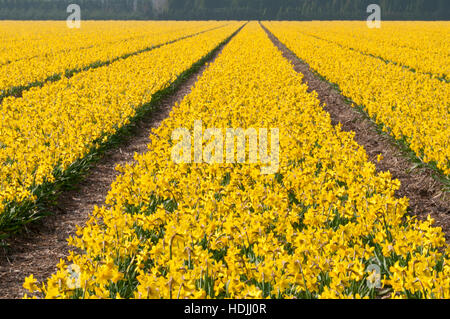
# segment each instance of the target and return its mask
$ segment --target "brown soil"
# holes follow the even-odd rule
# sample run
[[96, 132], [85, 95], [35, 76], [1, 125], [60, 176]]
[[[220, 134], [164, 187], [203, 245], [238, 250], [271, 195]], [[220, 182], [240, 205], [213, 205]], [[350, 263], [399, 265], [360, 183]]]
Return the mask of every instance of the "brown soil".
[[[185, 81], [174, 93], [160, 101], [153, 111], [140, 121], [137, 126], [136, 134], [118, 148], [111, 150], [92, 168], [76, 190], [65, 191], [60, 197], [56, 208], [52, 215], [27, 228], [26, 232], [8, 240], [9, 249], [0, 249], [0, 299], [6, 299], [21, 298], [26, 291], [22, 286], [25, 277], [33, 274], [36, 279], [41, 282], [53, 274], [60, 259], [65, 259], [69, 252], [70, 248], [67, 243], [67, 238], [76, 234], [76, 227], [85, 225], [95, 205], [102, 206], [113, 182], [119, 173], [115, 169], [116, 165], [133, 162], [135, 153], [141, 154], [146, 152], [150, 141], [151, 129], [159, 126], [162, 121], [168, 116], [173, 106], [191, 92], [192, 88], [207, 67], [206, 63]], [[212, 57], [208, 62], [213, 62], [222, 50], [223, 46]]]
[[[344, 131], [355, 131], [355, 141], [365, 149], [370, 161], [375, 164], [378, 171], [390, 171], [393, 178], [398, 179], [402, 184], [396, 196], [409, 198], [410, 213], [421, 219], [426, 219], [429, 213], [435, 220], [435, 226], [442, 227], [448, 243], [450, 239], [450, 194], [444, 190], [444, 185], [434, 178], [432, 168], [417, 167], [400, 149], [394, 142], [392, 138], [378, 133], [375, 123], [348, 104], [340, 93], [328, 83], [318, 78], [306, 63], [302, 61], [261, 24], [264, 29], [276, 47], [282, 52], [284, 57], [292, 63], [295, 70], [304, 75], [303, 82], [309, 86], [309, 92], [316, 91], [324, 109], [330, 114], [333, 125], [341, 124]], [[379, 162], [376, 157], [380, 154], [385, 158]]]

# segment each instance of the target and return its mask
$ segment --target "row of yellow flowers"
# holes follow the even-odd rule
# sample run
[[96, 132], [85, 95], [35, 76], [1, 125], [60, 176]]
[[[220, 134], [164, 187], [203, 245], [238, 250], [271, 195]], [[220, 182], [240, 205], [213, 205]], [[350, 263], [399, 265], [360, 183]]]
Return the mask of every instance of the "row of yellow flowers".
[[363, 106], [371, 117], [384, 126], [384, 130], [399, 140], [404, 140], [422, 161], [427, 163], [434, 162], [446, 175], [450, 175], [450, 115], [449, 111], [450, 95], [450, 84], [431, 78], [425, 74], [412, 72], [398, 65], [388, 64], [376, 58], [368, 56], [330, 42], [303, 34], [296, 22], [271, 22], [265, 24], [282, 42], [300, 58], [310, 65], [310, 67], [329, 81], [338, 85], [345, 96], [351, 99], [358, 105]]
[[86, 49], [95, 46], [116, 43], [123, 41], [128, 41], [146, 37], [181, 31], [185, 30], [187, 34], [206, 28], [214, 27], [221, 24], [226, 24], [226, 22], [221, 23], [202, 21], [195, 22], [157, 21], [134, 21], [130, 22], [122, 21], [83, 21], [81, 29], [72, 29], [68, 28], [65, 21], [3, 21], [0, 24], [0, 39], [4, 45], [0, 49], [0, 65], [13, 62], [19, 60], [46, 55], [53, 55], [73, 50]]
[[187, 70], [197, 61], [208, 54], [235, 31], [240, 24], [236, 22], [224, 27], [211, 31], [118, 61], [110, 65], [80, 73], [69, 79], [65, 78], [59, 81], [47, 84], [40, 88], [34, 88], [24, 92], [21, 98], [7, 97], [0, 106], [0, 194], [0, 212], [3, 211], [5, 203], [13, 201], [36, 200], [31, 190], [42, 183], [54, 181], [54, 169], [58, 167], [65, 170], [75, 161], [84, 157], [92, 147], [97, 147], [109, 136], [113, 134], [133, 117], [140, 106], [151, 101], [153, 94], [167, 87], [182, 73]]
[[[353, 135], [333, 126], [329, 116], [321, 107], [316, 95], [308, 93], [301, 77], [274, 46], [257, 23], [249, 23], [228, 45], [198, 81], [192, 91], [153, 132], [148, 153], [136, 157], [137, 163], [117, 168], [122, 173], [113, 184], [105, 207], [95, 208], [86, 226], [78, 229], [77, 236], [68, 241], [84, 253], [72, 252], [67, 261], [60, 261], [57, 273], [40, 285], [31, 274], [23, 285], [33, 293], [41, 292], [47, 298], [354, 298], [375, 296], [450, 298], [450, 276], [449, 253], [441, 229], [432, 227], [432, 220], [421, 222], [405, 216], [409, 200], [394, 198], [400, 182], [391, 179], [389, 172], [377, 174], [374, 165], [368, 162], [366, 152], [353, 139]], [[200, 119], [204, 128], [279, 128], [280, 162], [277, 174], [261, 175], [261, 164], [232, 163], [226, 164], [186, 163], [177, 165], [171, 158], [171, 151], [177, 140], [172, 140], [174, 129], [183, 128], [191, 130]], [[205, 148], [210, 141], [202, 140]]]
[[408, 67], [418, 72], [430, 74], [434, 77], [444, 78], [450, 76], [450, 43], [447, 39], [450, 32], [450, 22], [399, 22], [389, 21], [383, 22], [380, 29], [369, 29], [364, 22], [302, 22], [294, 23], [297, 30], [305, 34], [314, 36], [366, 54], [373, 55], [400, 65]]
[[[13, 88], [25, 86], [35, 82], [41, 82], [55, 75], [64, 75], [66, 71], [77, 70], [99, 62], [106, 62], [122, 56], [203, 31], [223, 26], [228, 23], [215, 21], [203, 22], [95, 22], [85, 22], [80, 29], [68, 29], [64, 21], [47, 23], [42, 22], [36, 26], [44, 25], [47, 32], [40, 32], [34, 28], [2, 42], [4, 47], [0, 54], [0, 82], [0, 95], [4, 94]], [[2, 28], [14, 30], [18, 22], [1, 22]], [[22, 22], [26, 25], [33, 24], [33, 22]]]
[[66, 51], [82, 49], [87, 49], [90, 47], [110, 43], [124, 41], [159, 33], [178, 31], [182, 27], [192, 27], [199, 26], [200, 22], [191, 24], [181, 23], [149, 21], [117, 22], [119, 21], [83, 21], [82, 28], [76, 29], [72, 29], [68, 28], [65, 21], [2, 21], [0, 24], [0, 39], [3, 45], [0, 49], [0, 65], [6, 64], [19, 60], [40, 56], [57, 54]]

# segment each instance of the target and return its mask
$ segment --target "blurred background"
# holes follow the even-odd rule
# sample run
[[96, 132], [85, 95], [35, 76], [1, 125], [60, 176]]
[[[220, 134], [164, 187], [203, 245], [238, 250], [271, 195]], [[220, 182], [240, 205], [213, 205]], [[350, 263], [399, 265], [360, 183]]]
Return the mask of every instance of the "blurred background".
[[81, 6], [82, 12], [82, 19], [128, 19], [145, 20], [149, 19], [170, 20], [309, 20], [365, 20], [368, 15], [366, 11], [368, 5], [374, 3], [382, 6], [382, 20], [450, 20], [450, 0], [307, 0], [0, 0], [0, 19], [24, 20], [59, 19], [65, 20], [67, 16], [66, 9], [69, 4], [77, 4]]

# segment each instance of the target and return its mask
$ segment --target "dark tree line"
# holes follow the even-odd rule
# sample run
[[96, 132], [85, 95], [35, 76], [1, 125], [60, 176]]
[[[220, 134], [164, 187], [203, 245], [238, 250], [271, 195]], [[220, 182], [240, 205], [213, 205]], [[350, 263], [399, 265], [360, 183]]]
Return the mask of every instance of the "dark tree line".
[[66, 11], [67, 5], [73, 3], [81, 5], [83, 19], [169, 19], [192, 20], [217, 19], [254, 20], [352, 20], [363, 20], [368, 16], [366, 9], [369, 4], [376, 3], [382, 7], [382, 19], [387, 20], [450, 20], [450, 0], [0, 0], [0, 19], [65, 19], [68, 15]]

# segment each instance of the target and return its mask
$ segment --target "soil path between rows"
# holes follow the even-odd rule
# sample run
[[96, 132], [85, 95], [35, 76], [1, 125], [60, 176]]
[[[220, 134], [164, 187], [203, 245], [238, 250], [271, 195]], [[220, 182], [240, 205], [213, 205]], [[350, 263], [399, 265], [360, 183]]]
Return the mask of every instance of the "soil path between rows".
[[163, 120], [168, 117], [173, 106], [191, 92], [191, 90], [208, 65], [213, 62], [231, 39], [222, 45], [208, 61], [177, 88], [175, 92], [164, 98], [138, 123], [133, 136], [128, 138], [121, 146], [108, 151], [102, 159], [91, 168], [87, 175], [76, 190], [65, 191], [60, 197], [54, 213], [28, 228], [26, 232], [12, 238], [8, 240], [9, 247], [6, 251], [0, 248], [0, 299], [11, 299], [22, 298], [26, 291], [22, 286], [24, 278], [32, 274], [40, 283], [54, 273], [60, 260], [67, 257], [71, 248], [67, 242], [68, 237], [76, 235], [77, 226], [82, 227], [87, 221], [95, 205], [102, 207], [113, 182], [119, 174], [115, 169], [118, 164], [123, 165], [134, 162], [134, 153], [141, 154], [148, 150], [147, 146], [150, 141], [151, 130], [158, 127]]
[[[295, 71], [303, 74], [303, 82], [309, 87], [308, 92], [316, 91], [323, 108], [330, 114], [333, 125], [341, 123], [343, 131], [355, 131], [355, 141], [365, 149], [370, 161], [376, 165], [377, 171], [390, 171], [393, 178], [401, 181], [401, 186], [395, 195], [409, 198], [410, 213], [423, 220], [427, 218], [428, 214], [435, 219], [435, 226], [442, 228], [448, 242], [450, 242], [450, 194], [444, 191], [444, 185], [433, 178], [433, 172], [430, 168], [418, 167], [407, 158], [391, 138], [378, 133], [376, 126], [371, 120], [346, 103], [345, 98], [334, 88], [328, 83], [316, 76], [309, 66], [301, 60], [272, 34], [264, 25], [260, 24], [276, 47], [281, 51], [284, 57], [292, 63]], [[384, 158], [379, 163], [376, 159], [380, 153]]]

